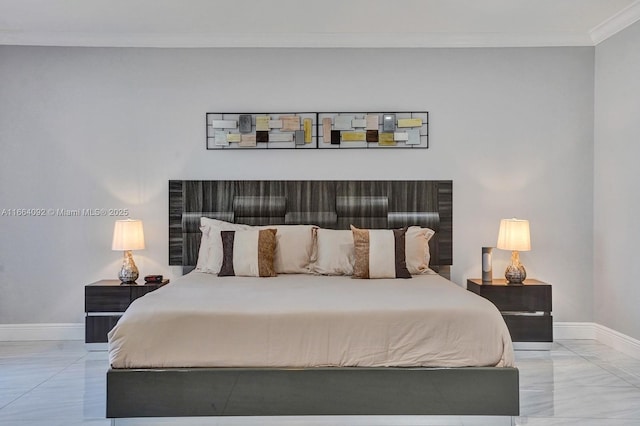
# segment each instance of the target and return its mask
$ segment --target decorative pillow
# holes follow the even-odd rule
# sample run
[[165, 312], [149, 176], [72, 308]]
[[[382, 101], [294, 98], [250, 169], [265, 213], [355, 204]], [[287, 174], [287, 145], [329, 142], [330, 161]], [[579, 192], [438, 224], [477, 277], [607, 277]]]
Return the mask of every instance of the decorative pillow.
[[276, 273], [311, 273], [311, 267], [310, 266], [314, 243], [315, 234], [313, 230], [318, 228], [312, 225], [275, 225], [271, 226], [263, 226], [257, 229], [277, 229], [276, 237], [277, 243], [275, 251], [274, 267]]
[[412, 274], [425, 274], [434, 273], [429, 267], [430, 258], [429, 245], [429, 241], [435, 233], [434, 231], [428, 228], [422, 228], [418, 226], [410, 226], [407, 230], [405, 238], [406, 238], [405, 248], [406, 264], [408, 271]]
[[209, 251], [211, 243], [208, 228], [204, 229], [201, 225], [200, 229], [202, 233], [197, 262], [195, 270], [201, 272], [205, 272], [205, 266], [208, 260], [209, 256]]
[[222, 241], [220, 235], [220, 231], [227, 231], [246, 230], [251, 229], [251, 226], [242, 224], [236, 224], [220, 220], [202, 217], [200, 229], [202, 233], [202, 237], [198, 257], [196, 268], [197, 271], [217, 274], [222, 266], [223, 252]]
[[351, 225], [355, 249], [354, 278], [411, 278], [411, 275], [407, 269], [405, 254], [405, 236], [408, 228], [389, 230], [378, 230], [358, 229]]
[[277, 276], [274, 267], [274, 258], [276, 243], [276, 235], [277, 231], [274, 229], [265, 229], [263, 230], [227, 231], [220, 231], [223, 248], [223, 262], [218, 276], [239, 276], [270, 277]]
[[315, 249], [312, 258], [311, 270], [315, 273], [325, 275], [352, 275], [354, 262], [354, 248], [353, 237], [351, 231], [345, 230], [336, 230], [319, 228], [314, 230], [316, 237]]

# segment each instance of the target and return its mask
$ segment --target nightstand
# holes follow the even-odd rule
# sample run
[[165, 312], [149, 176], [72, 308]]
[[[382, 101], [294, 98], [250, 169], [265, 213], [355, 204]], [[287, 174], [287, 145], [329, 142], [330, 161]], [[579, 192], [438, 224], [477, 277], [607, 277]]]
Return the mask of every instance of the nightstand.
[[123, 284], [118, 280], [103, 280], [92, 283], [85, 286], [85, 344], [102, 344], [90, 348], [103, 348], [102, 343], [107, 343], [107, 334], [115, 325], [129, 305], [136, 299], [169, 283], [168, 278], [159, 283], [129, 284]]
[[491, 282], [484, 282], [480, 279], [467, 279], [467, 289], [493, 302], [501, 313], [509, 330], [515, 349], [550, 349], [553, 340], [552, 307], [552, 292], [551, 285], [534, 279], [526, 279], [523, 284], [508, 285], [505, 279], [495, 279]]

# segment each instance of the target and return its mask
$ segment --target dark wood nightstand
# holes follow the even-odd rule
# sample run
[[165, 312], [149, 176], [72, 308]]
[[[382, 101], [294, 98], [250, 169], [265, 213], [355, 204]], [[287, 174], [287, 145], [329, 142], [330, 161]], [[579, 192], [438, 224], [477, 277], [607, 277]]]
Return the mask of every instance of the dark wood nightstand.
[[523, 284], [515, 285], [508, 285], [505, 279], [495, 279], [491, 282], [484, 282], [480, 279], [467, 279], [467, 289], [493, 302], [500, 311], [509, 330], [516, 349], [548, 349], [553, 341], [552, 306], [552, 292], [551, 285], [534, 279], [526, 279]]
[[127, 308], [134, 300], [169, 283], [168, 278], [159, 283], [127, 284], [123, 284], [118, 280], [103, 280], [92, 283], [85, 286], [85, 343], [91, 344], [96, 343], [107, 343], [107, 333], [111, 330]]

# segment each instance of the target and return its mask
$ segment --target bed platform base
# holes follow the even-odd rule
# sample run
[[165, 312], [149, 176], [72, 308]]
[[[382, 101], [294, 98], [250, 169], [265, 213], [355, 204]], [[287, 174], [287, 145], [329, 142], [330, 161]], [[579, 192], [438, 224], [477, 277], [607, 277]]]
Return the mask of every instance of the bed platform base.
[[519, 416], [519, 381], [517, 368], [474, 368], [321, 368], [299, 369], [196, 368], [186, 369], [110, 369], [107, 374], [107, 418], [217, 416], [287, 416], [310, 415], [434, 415]]

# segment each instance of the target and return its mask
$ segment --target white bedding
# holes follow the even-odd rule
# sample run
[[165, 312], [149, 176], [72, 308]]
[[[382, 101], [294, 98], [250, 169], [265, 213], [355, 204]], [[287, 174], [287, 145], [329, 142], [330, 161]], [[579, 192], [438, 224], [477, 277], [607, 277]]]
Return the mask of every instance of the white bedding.
[[419, 275], [407, 280], [395, 279], [361, 280], [346, 276], [280, 275], [275, 278], [223, 277], [193, 272], [133, 302], [109, 335], [109, 358], [113, 368], [198, 367], [302, 367], [347, 366], [375, 367], [384, 366], [418, 367], [514, 366], [513, 349], [508, 329], [495, 306], [486, 300], [437, 275]]

